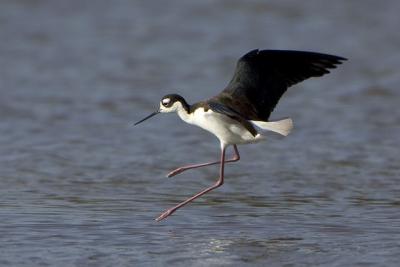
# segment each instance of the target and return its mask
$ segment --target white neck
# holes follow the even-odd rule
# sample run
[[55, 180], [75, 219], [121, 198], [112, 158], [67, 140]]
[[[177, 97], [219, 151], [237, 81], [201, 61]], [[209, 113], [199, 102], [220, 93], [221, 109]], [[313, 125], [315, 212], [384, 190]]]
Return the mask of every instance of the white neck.
[[191, 123], [192, 122], [192, 118], [191, 114], [188, 113], [182, 106], [183, 105], [179, 105], [179, 106], [176, 111], [179, 117], [184, 121], [188, 123]]

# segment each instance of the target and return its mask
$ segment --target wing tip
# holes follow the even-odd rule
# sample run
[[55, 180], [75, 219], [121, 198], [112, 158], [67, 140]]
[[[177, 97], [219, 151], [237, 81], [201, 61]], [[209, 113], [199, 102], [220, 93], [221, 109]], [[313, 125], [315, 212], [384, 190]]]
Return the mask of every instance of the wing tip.
[[242, 56], [242, 58], [249, 57], [247, 56], [260, 55], [266, 53], [279, 53], [277, 54], [284, 53], [299, 53], [317, 56], [321, 58], [323, 61], [323, 59], [331, 61], [335, 64], [342, 64], [343, 62], [348, 60], [349, 59], [344, 57], [325, 53], [315, 52], [309, 51], [291, 50], [287, 50], [281, 49], [283, 50], [275, 49], [262, 49], [256, 48], [251, 50]]

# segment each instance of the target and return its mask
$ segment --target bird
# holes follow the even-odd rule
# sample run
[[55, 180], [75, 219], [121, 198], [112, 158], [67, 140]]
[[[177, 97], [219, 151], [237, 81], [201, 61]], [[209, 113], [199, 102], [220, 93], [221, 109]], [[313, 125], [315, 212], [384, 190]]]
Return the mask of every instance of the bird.
[[[293, 127], [292, 119], [288, 117], [280, 120], [270, 121], [269, 118], [281, 97], [286, 92], [288, 88], [309, 78], [323, 76], [347, 59], [343, 57], [316, 52], [289, 50], [264, 50], [254, 49], [242, 56], [237, 62], [233, 76], [227, 86], [218, 94], [208, 99], [191, 105], [181, 96], [177, 94], [168, 94], [162, 97], [157, 110], [133, 125], [137, 125], [158, 114], [175, 112], [186, 123], [198, 126], [213, 134], [220, 140], [220, 160], [199, 164], [192, 164], [180, 167], [168, 173], [166, 177], [171, 177], [188, 170], [213, 165], [219, 164], [219, 176], [217, 181], [212, 185], [173, 207], [168, 209], [154, 220], [160, 221], [166, 218], [182, 207], [205, 194], [221, 186], [224, 182], [225, 163], [236, 162], [240, 160], [240, 156], [237, 145], [255, 143], [265, 140], [266, 133], [271, 131], [284, 136], [288, 135]], [[226, 159], [226, 150], [229, 146], [233, 147], [233, 157]]]

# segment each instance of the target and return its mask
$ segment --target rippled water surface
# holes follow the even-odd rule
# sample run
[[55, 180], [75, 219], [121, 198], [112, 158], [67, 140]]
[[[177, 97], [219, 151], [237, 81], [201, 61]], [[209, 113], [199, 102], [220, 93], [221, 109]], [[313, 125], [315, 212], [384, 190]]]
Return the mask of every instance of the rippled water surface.
[[[400, 66], [399, 1], [306, 1], [167, 1], [72, 1], [10, 1], [0, 3], [0, 266], [156, 266], [163, 265], [196, 266], [398, 266], [400, 251], [400, 174], [399, 170], [400, 112], [399, 70]], [[160, 115], [134, 128], [132, 123], [153, 111], [163, 95], [174, 92], [184, 95], [190, 103], [212, 96], [225, 86], [240, 55], [254, 48], [270, 48], [312, 50], [340, 55], [351, 59], [329, 75], [305, 82], [289, 90], [273, 114], [273, 118], [292, 117], [295, 124], [294, 132], [286, 138], [272, 136], [264, 143], [240, 147], [242, 161], [227, 166], [225, 185], [159, 223], [153, 221], [162, 211], [214, 183], [218, 175], [218, 166], [191, 171], [169, 179], [164, 175], [181, 164], [208, 161], [219, 157], [219, 146], [216, 138], [198, 128], [184, 124], [174, 115]]]

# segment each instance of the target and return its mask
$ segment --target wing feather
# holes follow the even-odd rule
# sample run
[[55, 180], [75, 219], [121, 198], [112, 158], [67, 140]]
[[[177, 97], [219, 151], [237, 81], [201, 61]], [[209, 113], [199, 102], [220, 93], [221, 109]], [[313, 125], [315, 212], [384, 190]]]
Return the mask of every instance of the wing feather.
[[257, 131], [254, 127], [252, 123], [246, 119], [239, 113], [232, 109], [220, 103], [211, 101], [207, 103], [212, 111], [223, 114], [237, 121], [245, 127], [253, 136], [257, 136]]
[[329, 73], [329, 69], [333, 69], [347, 59], [337, 56], [312, 52], [284, 50], [252, 50], [239, 59], [233, 77], [226, 88], [218, 95], [214, 98], [241, 115], [248, 120], [260, 120], [267, 121], [272, 111], [287, 88], [302, 81], [311, 77], [319, 77]]

